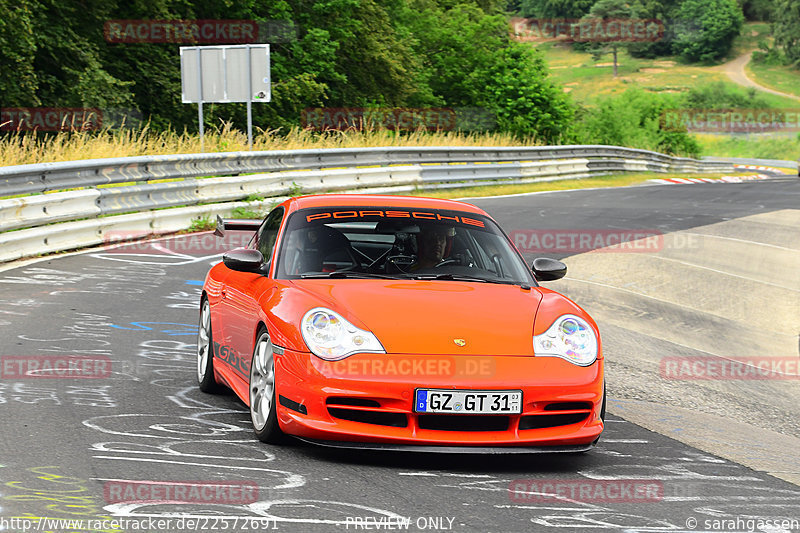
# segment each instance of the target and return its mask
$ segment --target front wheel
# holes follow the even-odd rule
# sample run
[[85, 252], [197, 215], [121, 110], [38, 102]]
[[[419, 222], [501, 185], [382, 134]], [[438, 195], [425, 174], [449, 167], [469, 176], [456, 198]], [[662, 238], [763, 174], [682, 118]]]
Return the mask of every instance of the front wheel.
[[215, 393], [220, 392], [221, 388], [214, 378], [213, 355], [213, 340], [211, 326], [210, 304], [205, 298], [202, 302], [198, 332], [197, 345], [197, 377], [200, 390], [207, 393]]
[[272, 344], [267, 331], [261, 331], [257, 338], [251, 363], [249, 388], [250, 410], [251, 420], [256, 437], [262, 442], [274, 444], [280, 442], [283, 434], [279, 427], [277, 415], [274, 356]]

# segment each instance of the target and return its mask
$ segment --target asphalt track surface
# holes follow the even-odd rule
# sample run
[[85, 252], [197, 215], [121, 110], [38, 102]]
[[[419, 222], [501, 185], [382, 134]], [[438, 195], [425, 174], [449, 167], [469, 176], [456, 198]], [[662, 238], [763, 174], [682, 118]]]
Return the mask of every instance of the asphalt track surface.
[[[610, 414], [599, 447], [584, 455], [450, 455], [329, 450], [298, 442], [279, 447], [259, 444], [252, 435], [247, 410], [232, 394], [215, 396], [200, 393], [195, 384], [195, 339], [201, 281], [224, 247], [241, 243], [234, 233], [225, 245], [198, 235], [48, 259], [0, 273], [0, 356], [88, 355], [111, 361], [111, 372], [98, 379], [30, 379], [4, 373], [0, 382], [1, 436], [0, 449], [0, 531], [27, 531], [21, 518], [88, 519], [103, 517], [131, 519], [127, 531], [379, 531], [405, 529], [404, 517], [410, 531], [792, 531], [756, 521], [800, 518], [800, 487], [679, 442]], [[800, 180], [789, 178], [739, 184], [632, 187], [473, 200], [493, 215], [507, 231], [523, 228], [653, 228], [667, 232], [798, 206]], [[111, 490], [129, 481], [180, 482], [212, 481], [257, 488], [255, 501], [117, 504]], [[575, 488], [579, 483], [592, 492], [563, 497], [552, 496], [553, 484]], [[39, 530], [85, 531], [98, 529], [89, 522]], [[641, 485], [658, 488], [655, 492], [627, 492]]]

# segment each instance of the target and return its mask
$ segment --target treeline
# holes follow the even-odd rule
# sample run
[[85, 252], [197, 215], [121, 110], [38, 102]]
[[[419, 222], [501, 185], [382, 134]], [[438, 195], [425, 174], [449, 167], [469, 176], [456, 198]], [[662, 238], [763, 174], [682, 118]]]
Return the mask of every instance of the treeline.
[[[263, 27], [282, 27], [282, 34], [272, 44], [272, 103], [254, 105], [254, 125], [268, 130], [300, 125], [301, 112], [307, 107], [339, 107], [480, 108], [493, 114], [499, 130], [556, 143], [569, 129], [574, 111], [567, 95], [550, 81], [542, 54], [528, 45], [510, 40], [505, 1], [493, 0], [238, 0], [234, 2], [218, 0], [0, 0], [0, 107], [88, 107], [104, 109], [137, 109], [155, 129], [196, 130], [197, 106], [181, 104], [179, 43], [109, 42], [103, 32], [109, 20], [255, 20]], [[206, 105], [206, 123], [212, 127], [227, 119], [242, 128], [246, 121], [244, 104]]]
[[770, 43], [765, 41], [759, 43], [760, 50], [753, 53], [753, 60], [775, 65], [790, 65], [800, 69], [800, 0], [759, 0], [765, 4], [764, 11], [767, 18], [772, 22], [771, 26], [774, 42]]
[[605, 11], [612, 10], [618, 18], [627, 17], [638, 19], [658, 19], [664, 23], [665, 31], [663, 38], [656, 41], [619, 44], [635, 57], [651, 58], [676, 55], [690, 62], [709, 62], [722, 60], [729, 55], [734, 39], [740, 34], [744, 20], [770, 22], [773, 42], [762, 41], [753, 57], [755, 61], [762, 61], [770, 64], [791, 65], [800, 68], [800, 0], [510, 0], [509, 6], [519, 15], [525, 17], [579, 19], [590, 14], [594, 16], [602, 3]]
[[[740, 17], [743, 9], [732, 0], [638, 0], [621, 4], [616, 0], [524, 0], [511, 4], [501, 0], [238, 0], [134, 0], [0, 0], [0, 107], [133, 109], [155, 130], [197, 131], [197, 107], [181, 103], [179, 47], [188, 43], [124, 42], [108, 37], [109, 21], [160, 21], [223, 20], [255, 21], [263, 28], [280, 28], [261, 40], [272, 44], [272, 103], [253, 105], [255, 127], [279, 132], [300, 126], [306, 108], [358, 108], [479, 109], [494, 117], [494, 130], [539, 143], [591, 143], [616, 144], [696, 156], [700, 148], [684, 130], [663, 128], [663, 114], [670, 109], [701, 105], [746, 105], [756, 101], [750, 96], [740, 103], [721, 86], [684, 95], [654, 94], [636, 90], [597, 100], [590, 108], [579, 105], [551, 80], [542, 53], [530, 44], [513, 41], [507, 20], [511, 10], [531, 16], [579, 18], [598, 3], [616, 3], [631, 14], [647, 18], [699, 21], [712, 40], [675, 38], [666, 42], [624, 43], [634, 55], [674, 54], [676, 43], [685, 43], [684, 55], [701, 59], [709, 57], [705, 47], [718, 38], [726, 42], [741, 20], [732, 14], [726, 26], [716, 24], [732, 5]], [[246, 120], [244, 104], [206, 104], [205, 124], [211, 128], [227, 123], [243, 130]], [[756, 0], [790, 4], [799, 0]]]
[[634, 56], [650, 58], [677, 55], [690, 62], [706, 62], [715, 61], [727, 56], [735, 38], [740, 33], [744, 19], [742, 6], [734, 0], [521, 0], [518, 8], [521, 15], [526, 17], [578, 19], [590, 14], [594, 17], [608, 13], [614, 15], [607, 18], [628, 18], [644, 20], [658, 20], [663, 24], [664, 34], [660, 39], [620, 44]]

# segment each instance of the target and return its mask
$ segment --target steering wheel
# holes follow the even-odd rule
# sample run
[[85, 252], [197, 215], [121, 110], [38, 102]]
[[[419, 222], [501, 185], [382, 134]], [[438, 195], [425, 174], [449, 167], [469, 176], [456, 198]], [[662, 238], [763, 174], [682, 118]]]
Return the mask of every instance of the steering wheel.
[[475, 268], [476, 266], [469, 253], [461, 254], [463, 253], [457, 253], [439, 262], [434, 268], [436, 268], [447, 265], [454, 264], [471, 268]]
[[434, 266], [433, 268], [439, 268], [439, 267], [451, 264], [457, 264], [460, 262], [456, 259], [450, 258], [443, 260]]

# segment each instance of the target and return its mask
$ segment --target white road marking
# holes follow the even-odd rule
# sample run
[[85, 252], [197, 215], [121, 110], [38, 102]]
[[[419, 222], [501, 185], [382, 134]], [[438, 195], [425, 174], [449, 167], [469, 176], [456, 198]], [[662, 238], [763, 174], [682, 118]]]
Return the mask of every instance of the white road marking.
[[[274, 490], [280, 489], [297, 488], [305, 485], [305, 479], [301, 475], [277, 470], [267, 469], [260, 467], [251, 467], [215, 464], [214, 468], [268, 472], [282, 475], [287, 478], [287, 483], [272, 488]], [[207, 467], [208, 463], [190, 462], [142, 458], [124, 457], [102, 456], [92, 456], [94, 458], [140, 462], [148, 462]]]

